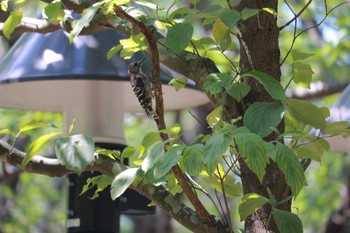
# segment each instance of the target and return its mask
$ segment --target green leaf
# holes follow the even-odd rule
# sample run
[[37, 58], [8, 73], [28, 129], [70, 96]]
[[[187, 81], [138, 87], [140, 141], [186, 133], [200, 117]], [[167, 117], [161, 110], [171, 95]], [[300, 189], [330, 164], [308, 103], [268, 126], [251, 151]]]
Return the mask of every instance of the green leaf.
[[143, 139], [140, 146], [140, 150], [138, 158], [141, 158], [144, 154], [147, 149], [153, 144], [156, 142], [161, 140], [159, 134], [156, 132], [151, 132], [147, 134]]
[[251, 90], [249, 85], [247, 83], [243, 82], [241, 83], [232, 83], [231, 85], [227, 86], [225, 86], [225, 88], [228, 94], [238, 101], [239, 101], [246, 96], [249, 92]]
[[245, 20], [253, 16], [257, 15], [260, 11], [259, 9], [244, 8], [241, 12], [241, 19], [244, 20]]
[[171, 13], [169, 17], [168, 17], [170, 21], [173, 21], [177, 23], [183, 23], [187, 21], [192, 19], [192, 16], [195, 12], [195, 10], [188, 7], [182, 7], [175, 10], [175, 11]]
[[187, 23], [179, 23], [174, 25], [174, 26], [170, 28], [166, 36], [166, 43], [172, 52], [175, 53], [179, 52], [185, 49], [189, 44], [193, 34], [193, 27], [191, 24]]
[[138, 147], [136, 146], [128, 146], [122, 151], [121, 158], [121, 159], [128, 158], [132, 157], [132, 156], [136, 155], [136, 154]]
[[116, 5], [120, 5], [129, 4], [130, 2], [130, 0], [113, 0], [113, 3]]
[[252, 193], [247, 193], [249, 194], [245, 194], [242, 198], [239, 205], [239, 209], [240, 221], [242, 221], [246, 219], [246, 217], [247, 217], [255, 212], [260, 208], [267, 203], [268, 203], [268, 201], [265, 197], [258, 195], [260, 194]]
[[265, 169], [268, 162], [268, 158], [265, 147], [264, 142], [261, 137], [255, 134], [251, 133], [238, 133], [234, 135], [234, 139], [239, 153], [244, 159], [248, 166], [257, 176], [262, 183], [265, 173]]
[[164, 143], [161, 141], [159, 141], [153, 144], [146, 150], [145, 155], [146, 156], [142, 163], [142, 165], [141, 167], [144, 172], [146, 172], [149, 170], [154, 168], [159, 159], [163, 156], [164, 156]]
[[119, 150], [111, 150], [102, 148], [98, 148], [94, 151], [100, 155], [103, 155], [113, 160], [116, 160], [116, 158], [120, 157], [121, 153]]
[[277, 143], [276, 146], [277, 151], [276, 156], [276, 162], [278, 166], [284, 174], [286, 182], [291, 189], [291, 191], [294, 197], [296, 197], [304, 186], [305, 182], [305, 179], [304, 170], [296, 155], [294, 154], [292, 150], [285, 145], [281, 144], [282, 143]]
[[202, 144], [196, 144], [189, 146], [185, 147], [183, 155], [183, 160], [182, 160], [185, 171], [191, 176], [198, 176], [202, 169], [203, 159], [204, 149], [204, 145]]
[[176, 91], [178, 91], [186, 86], [188, 82], [188, 79], [184, 77], [180, 77], [178, 78], [174, 78], [170, 80], [169, 85], [173, 86], [174, 87]]
[[0, 1], [0, 7], [3, 12], [7, 12], [8, 10], [8, 0], [2, 0], [4, 1]]
[[[242, 195], [242, 187], [241, 183], [235, 181], [235, 179], [233, 176], [227, 175], [225, 178], [223, 185], [224, 185], [225, 190], [225, 194], [229, 197], [237, 197]], [[219, 191], [222, 192], [221, 188]]]
[[311, 56], [313, 56], [313, 54], [302, 52], [301, 52], [297, 50], [292, 50], [291, 53], [292, 57], [294, 61], [301, 60], [303, 60]]
[[348, 122], [346, 121], [336, 121], [338, 122], [333, 122], [327, 125], [327, 128], [323, 132], [331, 136], [339, 136], [337, 135], [343, 136], [345, 137], [350, 136], [350, 127]]
[[221, 120], [222, 116], [223, 107], [224, 106], [220, 105], [211, 112], [206, 116], [206, 120], [209, 126], [213, 127], [214, 126]]
[[27, 152], [21, 164], [21, 168], [24, 169], [30, 161], [42, 148], [46, 143], [54, 137], [61, 134], [61, 135], [63, 134], [58, 132], [54, 132], [52, 133], [43, 135], [35, 139], [28, 147]]
[[310, 84], [312, 80], [312, 76], [314, 73], [312, 70], [311, 65], [309, 64], [297, 62], [294, 62], [293, 65], [293, 71], [294, 75], [293, 81], [298, 85], [303, 87], [310, 88]]
[[231, 77], [227, 74], [221, 73], [210, 73], [205, 79], [203, 83], [203, 86], [209, 93], [214, 95], [219, 93], [223, 91], [226, 87], [230, 86]]
[[69, 128], [68, 134], [69, 136], [72, 132], [75, 126], [76, 121], [75, 117], [72, 121], [72, 122]]
[[284, 110], [284, 105], [279, 102], [255, 102], [248, 108], [244, 115], [243, 124], [245, 126], [252, 132], [257, 134], [262, 137], [267, 136], [272, 133], [275, 127], [281, 122], [283, 113], [285, 109]]
[[94, 195], [89, 199], [94, 199], [99, 197], [99, 193], [105, 189], [106, 188], [111, 184], [113, 180], [111, 177], [104, 175], [98, 175], [87, 179], [85, 186], [84, 184], [82, 191], [79, 195], [81, 195], [85, 193], [93, 187], [97, 187], [94, 193]]
[[123, 47], [121, 44], [119, 44], [111, 48], [108, 52], [106, 56], [107, 60], [110, 60], [116, 53], [120, 51]]
[[90, 23], [93, 19], [96, 13], [99, 8], [99, 5], [93, 5], [93, 6], [88, 8], [83, 11], [82, 16], [77, 22], [75, 26], [71, 32], [70, 33], [70, 43], [72, 43], [75, 37], [76, 38], [78, 36], [83, 29], [83, 28], [88, 27]]
[[21, 133], [35, 129], [40, 128], [44, 128], [51, 127], [56, 128], [56, 126], [55, 125], [41, 122], [34, 122], [36, 123], [32, 123], [26, 124], [24, 125], [19, 128], [19, 132]]
[[0, 130], [0, 135], [5, 134], [9, 134], [13, 136], [15, 136], [14, 132], [13, 134], [9, 129], [4, 129]]
[[309, 136], [309, 142], [307, 142], [295, 148], [294, 151], [298, 156], [300, 158], [309, 158], [319, 162], [321, 162], [321, 157], [323, 153], [330, 150], [330, 145], [328, 141], [322, 138], [318, 138], [315, 136]]
[[80, 175], [90, 163], [94, 161], [95, 145], [94, 140], [91, 136], [78, 134], [80, 135], [76, 135], [59, 138], [56, 142], [55, 149], [57, 157], [61, 164], [67, 168], [67, 169], [72, 170]]
[[162, 133], [172, 134], [176, 136], [180, 134], [181, 130], [181, 128], [180, 124], [176, 123], [177, 124], [174, 124], [171, 128], [165, 129], [160, 130], [161, 134]]
[[136, 179], [139, 168], [130, 168], [128, 169], [123, 171], [115, 177], [111, 185], [111, 196], [113, 200], [114, 200], [123, 194], [126, 190], [134, 181]]
[[229, 135], [223, 134], [219, 133], [221, 134], [215, 134], [208, 139], [205, 145], [204, 150], [204, 162], [206, 166], [208, 174], [212, 175], [218, 164], [222, 155], [226, 152], [228, 148], [232, 141], [232, 139]]
[[62, 20], [64, 19], [65, 14], [60, 1], [55, 1], [50, 3], [44, 8], [44, 10], [45, 18], [50, 20], [49, 21], [52, 23], [57, 24]]
[[261, 9], [267, 12], [276, 17], [278, 16], [277, 12], [272, 8], [263, 8]]
[[286, 100], [284, 89], [280, 83], [271, 76], [265, 73], [258, 71], [251, 71], [241, 75], [241, 77], [251, 77], [256, 79], [259, 83], [263, 85], [270, 96], [276, 100], [278, 100], [282, 101]]
[[164, 177], [171, 169], [174, 165], [176, 165], [184, 149], [184, 146], [180, 145], [181, 146], [173, 146], [168, 149], [163, 156], [159, 158], [153, 172], [154, 174], [154, 178], [158, 179]]
[[221, 14], [220, 17], [221, 21], [229, 28], [231, 29], [235, 27], [237, 22], [238, 22], [241, 16], [239, 12], [235, 10], [227, 9], [225, 8]]
[[326, 120], [324, 119], [322, 111], [314, 105], [313, 104], [306, 101], [293, 99], [289, 99], [284, 102], [285, 107], [288, 110], [292, 117], [304, 124], [314, 126], [312, 127], [318, 128], [322, 130], [325, 130], [327, 126], [326, 124]]
[[3, 26], [3, 33], [7, 39], [10, 39], [10, 37], [12, 33], [15, 29], [18, 24], [20, 24], [23, 16], [23, 11], [21, 10], [15, 10], [17, 11], [12, 11], [9, 16], [5, 22]]
[[303, 232], [303, 228], [302, 223], [299, 217], [291, 212], [280, 210], [276, 208], [272, 208], [273, 217], [276, 223], [278, 228], [281, 233], [301, 233]]
[[228, 32], [228, 27], [219, 19], [214, 23], [212, 31], [214, 40], [217, 44], [221, 44], [221, 43], [225, 36], [229, 31]]

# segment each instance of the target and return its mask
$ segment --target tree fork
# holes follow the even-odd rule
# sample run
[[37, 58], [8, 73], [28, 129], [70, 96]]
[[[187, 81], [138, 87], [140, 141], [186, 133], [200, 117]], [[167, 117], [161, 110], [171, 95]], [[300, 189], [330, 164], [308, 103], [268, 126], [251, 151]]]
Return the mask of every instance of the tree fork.
[[[278, 42], [279, 34], [279, 30], [276, 17], [268, 12], [260, 11], [260, 13], [246, 20], [238, 22], [238, 37], [241, 49], [240, 56], [240, 68], [242, 73], [254, 70], [261, 71], [270, 75], [280, 82], [281, 77], [280, 62], [280, 51]], [[283, 200], [291, 195], [290, 188], [286, 183], [283, 174], [275, 163], [272, 161], [267, 165], [265, 178], [261, 184], [256, 175], [248, 168], [243, 159], [240, 162], [241, 176], [244, 193], [257, 193], [268, 198], [270, 198], [266, 189], [270, 189], [277, 201]], [[278, 233], [279, 231], [271, 216], [271, 206], [267, 204], [245, 219], [245, 229], [247, 233], [264, 232]], [[250, 105], [256, 102], [270, 102], [274, 101], [268, 94], [263, 86], [259, 84], [256, 80], [247, 78], [247, 81], [251, 87], [251, 91], [244, 100], [244, 107], [240, 108], [240, 115], [244, 116], [244, 110]], [[241, 2], [236, 9], [240, 11], [245, 8], [257, 9], [268, 8], [274, 9], [277, 13], [278, 0], [261, 1], [257, 0], [247, 0]], [[286, 202], [277, 207], [286, 211], [291, 211], [291, 202]], [[267, 141], [275, 140], [276, 134], [274, 133], [263, 139]], [[284, 125], [282, 122], [277, 128], [279, 132], [284, 132]]]

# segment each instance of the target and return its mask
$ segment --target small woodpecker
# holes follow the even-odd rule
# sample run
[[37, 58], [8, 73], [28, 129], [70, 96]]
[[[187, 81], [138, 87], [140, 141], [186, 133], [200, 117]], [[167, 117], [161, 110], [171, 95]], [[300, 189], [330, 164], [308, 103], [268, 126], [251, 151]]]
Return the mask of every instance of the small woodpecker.
[[144, 58], [143, 60], [134, 62], [130, 64], [128, 69], [128, 73], [130, 77], [130, 80], [133, 91], [138, 99], [139, 102], [142, 107], [145, 111], [147, 116], [151, 117], [155, 120], [159, 118], [155, 111], [153, 110], [152, 105], [154, 94], [153, 84], [149, 78], [142, 72], [141, 67], [144, 62]]

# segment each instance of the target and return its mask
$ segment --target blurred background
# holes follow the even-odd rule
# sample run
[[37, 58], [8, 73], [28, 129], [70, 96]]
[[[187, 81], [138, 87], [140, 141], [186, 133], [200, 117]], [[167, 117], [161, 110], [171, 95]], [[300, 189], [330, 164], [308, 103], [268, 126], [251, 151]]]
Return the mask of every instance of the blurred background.
[[[319, 106], [331, 106], [350, 82], [349, 74], [350, 56], [350, 24], [349, 5], [344, 5], [331, 12], [319, 27], [315, 27], [325, 16], [325, 1], [315, 0], [303, 14], [296, 27], [297, 33], [309, 28], [313, 28], [300, 35], [294, 42], [293, 36], [294, 30], [294, 23], [284, 29], [280, 34], [281, 61], [293, 42], [296, 50], [315, 54], [307, 60], [314, 72], [313, 79], [309, 89], [291, 85], [287, 92], [288, 97], [309, 100]], [[65, 232], [66, 209], [66, 196], [67, 190], [65, 178], [52, 178], [40, 175], [24, 173], [2, 162], [0, 168], [0, 233], [60, 233]], [[293, 207], [293, 212], [300, 216], [306, 233], [313, 233], [350, 232], [349, 224], [350, 212], [350, 159], [347, 153], [327, 152], [322, 155], [321, 163], [312, 162], [307, 171], [307, 185], [295, 201]], [[159, 210], [156, 216], [143, 216], [131, 218], [123, 215], [121, 221], [121, 233], [137, 232], [170, 233], [184, 233], [188, 231], [165, 215]], [[14, 132], [18, 131], [20, 126], [32, 122], [43, 122], [55, 124], [59, 130], [64, 130], [63, 117], [61, 113], [24, 111], [9, 109], [0, 109], [0, 129], [7, 128]], [[167, 126], [170, 126], [178, 122], [182, 125], [184, 141], [190, 141], [193, 136], [201, 132], [206, 128], [204, 123], [200, 124], [193, 116], [205, 123], [205, 117], [211, 110], [211, 104], [197, 108], [166, 113]], [[125, 114], [125, 133], [127, 145], [138, 145], [147, 132], [156, 130], [153, 122], [138, 114]], [[307, 1], [301, 0], [279, 1], [280, 5], [278, 15], [281, 26], [294, 16], [290, 12], [290, 6], [296, 12], [300, 11]], [[21, 136], [16, 143], [17, 147], [22, 150], [35, 138], [54, 129], [37, 129]], [[222, 72], [227, 72], [227, 61], [222, 54], [216, 51], [212, 51], [207, 54], [217, 63]], [[0, 37], [0, 57], [3, 57], [18, 38], [12, 36], [10, 40]], [[235, 61], [239, 61], [238, 43], [234, 37], [226, 56]], [[38, 1], [34, 1], [25, 8], [25, 16], [34, 16], [41, 13], [36, 11], [44, 4]], [[291, 71], [291, 58], [288, 57], [282, 67], [283, 77], [283, 85], [287, 84]], [[213, 4], [227, 4], [222, 0], [204, 0], [195, 5], [196, 9], [204, 9]], [[229, 201], [232, 206], [232, 218], [240, 225], [237, 210], [239, 198], [233, 198]], [[53, 156], [52, 144], [46, 146], [41, 153], [49, 156]], [[183, 1], [175, 5], [193, 7], [194, 1]], [[328, 11], [342, 1], [328, 1]], [[196, 30], [198, 35], [211, 34], [199, 26]], [[4, 22], [8, 15], [0, 10], [0, 21]], [[172, 4], [161, 1], [151, 1], [166, 7]], [[1, 135], [1, 140], [6, 140], [11, 143], [11, 138]]]

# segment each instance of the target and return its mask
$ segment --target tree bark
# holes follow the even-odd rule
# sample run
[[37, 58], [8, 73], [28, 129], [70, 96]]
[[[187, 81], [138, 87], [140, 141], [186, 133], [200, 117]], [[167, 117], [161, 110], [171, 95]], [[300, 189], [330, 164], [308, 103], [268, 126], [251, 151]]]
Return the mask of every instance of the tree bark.
[[[254, 70], [261, 71], [270, 75], [279, 81], [281, 77], [280, 62], [280, 51], [278, 42], [279, 34], [279, 30], [277, 26], [277, 18], [273, 15], [265, 11], [261, 10], [259, 14], [238, 23], [238, 38], [240, 42], [240, 68], [242, 73]], [[268, 198], [267, 187], [271, 190], [275, 198], [279, 201], [286, 199], [291, 193], [289, 188], [285, 181], [284, 176], [275, 163], [271, 160], [266, 169], [266, 174], [262, 184], [255, 175], [241, 159], [240, 161], [241, 175], [243, 188], [243, 193], [257, 193]], [[265, 205], [256, 212], [245, 219], [245, 229], [247, 233], [266, 232], [277, 233], [279, 231], [272, 217], [270, 221], [271, 209], [270, 205]], [[247, 80], [252, 89], [241, 105], [239, 115], [243, 116], [245, 110], [252, 104], [256, 102], [270, 102], [274, 101], [265, 90], [265, 88], [254, 79], [248, 79]], [[245, 8], [257, 9], [268, 8], [274, 9], [277, 13], [278, 0], [272, 0], [264, 1], [256, 0], [244, 0], [236, 7], [239, 11]], [[291, 202], [286, 202], [278, 208], [288, 211], [291, 211]], [[274, 133], [264, 139], [270, 141], [275, 140], [276, 136]], [[284, 126], [282, 122], [278, 127], [279, 132], [284, 132]]]

